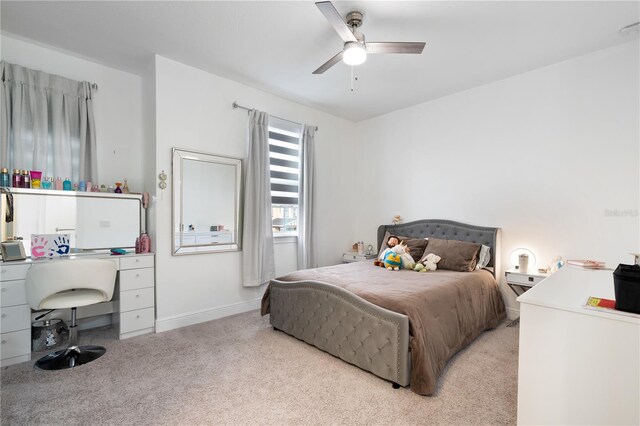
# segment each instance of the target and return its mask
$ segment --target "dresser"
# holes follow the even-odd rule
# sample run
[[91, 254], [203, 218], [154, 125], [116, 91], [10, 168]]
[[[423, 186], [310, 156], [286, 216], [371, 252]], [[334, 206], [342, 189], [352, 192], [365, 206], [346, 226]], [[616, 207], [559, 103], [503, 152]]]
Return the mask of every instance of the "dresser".
[[104, 258], [114, 262], [118, 269], [115, 291], [112, 301], [79, 309], [80, 318], [93, 314], [99, 315], [110, 314], [119, 338], [123, 339], [151, 332], [155, 330], [155, 275], [153, 254], [129, 254], [121, 256], [112, 256], [105, 254], [71, 256], [67, 259], [36, 261], [30, 260], [0, 263], [0, 365], [4, 366], [30, 360], [31, 350], [31, 311], [26, 299], [25, 281], [28, 269], [34, 264], [42, 262], [72, 262], [80, 259], [93, 258]]
[[589, 296], [615, 299], [613, 284], [612, 270], [586, 270], [569, 266], [565, 266], [518, 297], [520, 304], [520, 331], [518, 389], [518, 424], [534, 425], [555, 424], [604, 424], [640, 424], [640, 316], [631, 316], [589, 309], [584, 307]]

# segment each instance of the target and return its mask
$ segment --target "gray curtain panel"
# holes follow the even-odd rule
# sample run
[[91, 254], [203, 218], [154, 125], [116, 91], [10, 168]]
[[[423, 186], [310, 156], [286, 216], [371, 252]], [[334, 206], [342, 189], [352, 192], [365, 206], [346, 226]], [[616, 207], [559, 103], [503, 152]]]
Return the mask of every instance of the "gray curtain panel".
[[255, 287], [266, 283], [275, 277], [275, 272], [271, 204], [270, 173], [268, 126], [269, 118], [267, 114], [253, 109], [250, 113], [247, 135], [247, 155], [245, 160], [244, 199], [242, 262], [243, 285], [247, 287]]
[[315, 223], [314, 217], [316, 208], [314, 187], [315, 183], [315, 126], [304, 125], [303, 127], [300, 154], [300, 175], [298, 225], [298, 269], [305, 269], [317, 267], [317, 243]]
[[2, 167], [14, 169], [41, 170], [44, 176], [70, 178], [75, 182], [82, 180], [98, 182], [97, 163], [96, 133], [92, 101], [93, 93], [90, 83], [71, 80], [2, 61], [0, 65], [1, 84], [0, 89], [0, 122], [2, 126], [0, 133], [0, 151]]

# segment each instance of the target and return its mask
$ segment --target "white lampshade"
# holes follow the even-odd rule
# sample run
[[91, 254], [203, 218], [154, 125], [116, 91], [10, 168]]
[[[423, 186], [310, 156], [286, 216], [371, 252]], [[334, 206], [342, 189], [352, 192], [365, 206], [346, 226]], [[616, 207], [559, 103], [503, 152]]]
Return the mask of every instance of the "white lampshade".
[[360, 65], [366, 61], [367, 54], [365, 48], [363, 44], [358, 42], [347, 42], [344, 47], [343, 62], [348, 65]]
[[[537, 263], [536, 258], [534, 254], [531, 250], [524, 248], [517, 248], [511, 252], [509, 260], [512, 267], [514, 268], [519, 265], [519, 256], [523, 254], [528, 256], [528, 270], [535, 270], [536, 264]], [[520, 271], [523, 272], [528, 272], [526, 271]]]

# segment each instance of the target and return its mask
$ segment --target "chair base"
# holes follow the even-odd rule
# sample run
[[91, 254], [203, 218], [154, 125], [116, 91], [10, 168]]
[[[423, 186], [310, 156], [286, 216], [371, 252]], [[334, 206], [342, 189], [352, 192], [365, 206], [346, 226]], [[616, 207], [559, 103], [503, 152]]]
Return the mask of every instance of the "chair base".
[[93, 361], [101, 357], [107, 351], [104, 347], [90, 345], [92, 346], [71, 346], [62, 350], [50, 353], [41, 358], [35, 363], [35, 367], [42, 370], [59, 370], [73, 368]]

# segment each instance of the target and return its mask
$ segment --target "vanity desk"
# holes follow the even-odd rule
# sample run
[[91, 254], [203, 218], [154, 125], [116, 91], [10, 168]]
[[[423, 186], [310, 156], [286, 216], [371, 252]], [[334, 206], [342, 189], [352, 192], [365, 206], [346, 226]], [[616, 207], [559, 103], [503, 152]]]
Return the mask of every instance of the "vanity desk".
[[[136, 254], [132, 253], [114, 257], [107, 252], [72, 255], [67, 258], [34, 261], [30, 259], [0, 263], [0, 365], [3, 366], [31, 360], [31, 329], [32, 315], [26, 296], [25, 281], [28, 269], [35, 264], [51, 262], [72, 262], [79, 259], [100, 258], [111, 260], [116, 264], [118, 272], [112, 301], [77, 309], [79, 318], [86, 318], [98, 315], [111, 315], [111, 321], [120, 340], [155, 331], [155, 286], [154, 253]], [[55, 311], [50, 317], [55, 317], [61, 311]]]

